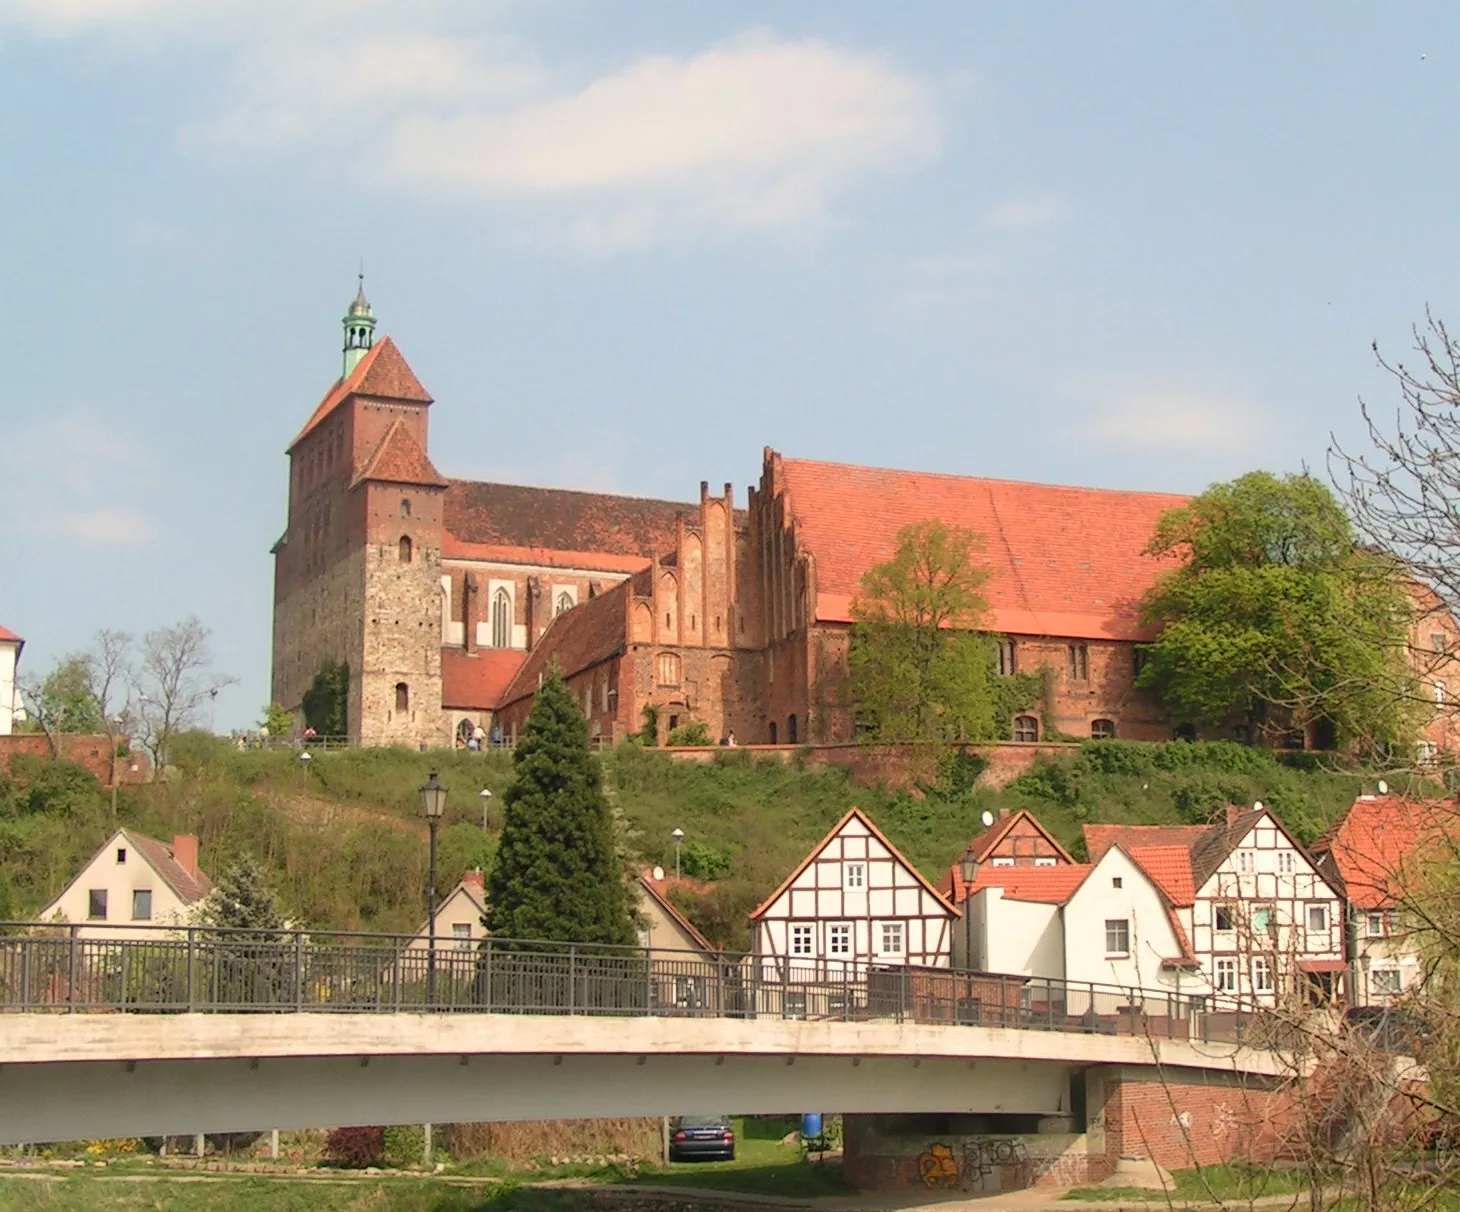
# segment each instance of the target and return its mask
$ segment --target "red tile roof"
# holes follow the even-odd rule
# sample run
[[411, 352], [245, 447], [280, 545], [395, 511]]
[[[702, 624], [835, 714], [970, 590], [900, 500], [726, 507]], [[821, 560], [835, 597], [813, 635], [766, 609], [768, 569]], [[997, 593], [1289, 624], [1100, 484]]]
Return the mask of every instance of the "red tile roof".
[[1132, 860], [1141, 867], [1175, 907], [1190, 907], [1195, 901], [1195, 890], [1190, 849], [1179, 845], [1166, 846], [1137, 846], [1128, 851]]
[[[1011, 815], [1001, 818], [991, 827], [971, 841], [965, 853], [971, 854], [980, 864], [1017, 825], [1026, 823], [1034, 828], [1055, 851], [1055, 855], [1063, 864], [1071, 864], [1075, 860], [1027, 809], [1021, 809]], [[964, 898], [966, 886], [962, 878], [961, 859], [952, 865], [939, 885], [940, 892], [958, 904]]]
[[0, 626], [0, 641], [20, 643], [23, 642], [20, 636], [1, 625]]
[[407, 363], [390, 337], [386, 336], [374, 345], [357, 364], [349, 376], [336, 381], [326, 394], [308, 421], [287, 449], [291, 450], [329, 415], [346, 397], [356, 395], [429, 404], [432, 400]]
[[443, 486], [447, 483], [436, 470], [423, 449], [410, 432], [404, 421], [397, 418], [389, 428], [352, 482], [351, 487], [370, 481], [414, 485]]
[[503, 564], [513, 564], [617, 573], [633, 573], [649, 567], [651, 560], [646, 556], [558, 550], [540, 547], [465, 542], [449, 532], [444, 532], [442, 540], [442, 554], [445, 559], [473, 560]]
[[1460, 816], [1453, 802], [1418, 800], [1392, 795], [1359, 798], [1336, 824], [1313, 845], [1314, 855], [1330, 855], [1344, 884], [1347, 897], [1354, 906], [1364, 910], [1391, 907], [1397, 902], [1409, 875], [1416, 869], [1425, 840], [1446, 835], [1460, 839]]
[[802, 861], [782, 882], [750, 915], [752, 921], [758, 920], [773, 903], [778, 900], [833, 839], [837, 837], [851, 820], [856, 819], [886, 848], [895, 861], [901, 864], [937, 902], [952, 918], [958, 911], [948, 904], [947, 899], [901, 853], [886, 836], [860, 808], [852, 807], [808, 853]]
[[1001, 888], [1005, 899], [1056, 904], [1064, 904], [1092, 870], [1090, 864], [1067, 864], [1053, 867], [995, 867], [987, 864], [980, 867], [971, 886], [964, 886], [965, 895], [976, 895], [987, 887]]
[[931, 516], [982, 534], [992, 575], [986, 587], [990, 629], [1009, 633], [1135, 640], [1151, 638], [1139, 621], [1139, 601], [1166, 565], [1143, 554], [1161, 514], [1189, 500], [1175, 495], [1080, 488], [891, 470], [783, 458], [781, 466], [800, 542], [815, 558], [818, 620], [845, 621], [865, 570], [893, 554], [900, 529]]
[[1086, 823], [1082, 828], [1089, 860], [1095, 863], [1111, 845], [1119, 843], [1128, 853], [1140, 848], [1165, 847], [1179, 847], [1188, 850], [1207, 833], [1208, 826], [1184, 826], [1097, 824]]
[[130, 830], [121, 830], [134, 850], [143, 855], [160, 876], [167, 882], [182, 901], [189, 904], [202, 900], [213, 890], [213, 881], [199, 869], [196, 873], [190, 872], [179, 863], [174, 856], [172, 848], [165, 843]]
[[625, 647], [627, 635], [627, 604], [633, 589], [632, 581], [624, 581], [600, 595], [555, 616], [501, 696], [499, 705], [504, 707], [536, 692], [542, 674], [555, 661], [566, 678], [616, 655]]
[[679, 516], [698, 517], [698, 506], [658, 500], [566, 490], [455, 480], [449, 482], [444, 503], [444, 528], [463, 543], [582, 552], [591, 551], [651, 558], [676, 549]]
[[526, 650], [479, 648], [474, 654], [457, 647], [442, 648], [442, 706], [449, 709], [488, 710], [496, 708], [503, 693], [528, 656]]

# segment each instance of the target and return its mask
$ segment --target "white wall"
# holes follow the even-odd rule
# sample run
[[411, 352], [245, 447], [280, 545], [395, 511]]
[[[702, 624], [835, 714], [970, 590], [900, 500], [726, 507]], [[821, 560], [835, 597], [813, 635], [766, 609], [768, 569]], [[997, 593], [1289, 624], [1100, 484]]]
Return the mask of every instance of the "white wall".
[[[59, 920], [80, 925], [133, 926], [143, 927], [174, 924], [181, 921], [190, 908], [134, 846], [123, 831], [118, 831], [57, 898], [38, 915], [38, 921]], [[151, 890], [151, 917], [145, 920], [133, 919], [133, 892], [137, 890]], [[90, 933], [110, 938], [155, 937], [156, 932], [143, 929], [92, 931], [82, 929], [79, 933], [84, 937]], [[106, 918], [92, 918], [89, 913], [90, 892], [95, 889], [107, 892]], [[124, 859], [118, 860], [118, 851], [125, 851]]]
[[0, 735], [11, 735], [14, 725], [16, 698], [16, 669], [19, 657], [20, 645], [13, 642], [5, 641], [0, 643]]
[[1058, 905], [1006, 899], [1001, 888], [989, 886], [973, 897], [976, 948], [975, 967], [986, 972], [1058, 978], [1065, 976], [1064, 935]]
[[[1161, 983], [1161, 959], [1179, 956], [1181, 948], [1162, 897], [1145, 873], [1118, 847], [1110, 847], [1064, 907], [1064, 922], [1066, 974], [1069, 980], [1151, 989]], [[1106, 920], [1123, 920], [1128, 923], [1129, 949], [1124, 955], [1107, 950]]]

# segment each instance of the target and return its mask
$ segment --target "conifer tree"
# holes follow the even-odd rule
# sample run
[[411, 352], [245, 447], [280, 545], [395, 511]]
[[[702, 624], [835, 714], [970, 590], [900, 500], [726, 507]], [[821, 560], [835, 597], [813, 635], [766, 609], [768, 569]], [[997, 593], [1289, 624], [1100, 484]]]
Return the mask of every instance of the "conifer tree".
[[623, 873], [616, 859], [610, 809], [602, 788], [599, 762], [589, 751], [586, 722], [573, 695], [556, 670], [548, 672], [537, 693], [533, 710], [514, 752], [515, 779], [504, 794], [504, 825], [497, 856], [489, 878], [484, 926], [489, 934], [500, 938], [628, 945], [635, 942], [635, 930]]
[[203, 904], [201, 918], [205, 924], [219, 928], [242, 929], [257, 932], [263, 940], [269, 941], [286, 929], [287, 924], [276, 894], [264, 869], [252, 855], [244, 853], [221, 877]]

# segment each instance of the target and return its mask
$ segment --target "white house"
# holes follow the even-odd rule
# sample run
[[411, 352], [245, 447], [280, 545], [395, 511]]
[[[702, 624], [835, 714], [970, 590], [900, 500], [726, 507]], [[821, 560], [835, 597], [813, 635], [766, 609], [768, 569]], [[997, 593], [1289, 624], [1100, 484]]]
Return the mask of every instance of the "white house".
[[1173, 904], [1152, 876], [1118, 844], [1110, 846], [1093, 865], [1062, 906], [1066, 980], [1142, 989], [1181, 986], [1181, 974], [1197, 966]]
[[[438, 951], [475, 951], [485, 934], [480, 921], [485, 911], [484, 876], [482, 870], [471, 870], [466, 872], [451, 893], [438, 904], [436, 912], [435, 945]], [[431, 937], [428, 922], [423, 924], [407, 946], [408, 950], [429, 950]]]
[[[109, 938], [149, 937], [152, 933], [143, 927], [180, 923], [212, 890], [213, 882], [198, 866], [198, 842], [195, 835], [177, 835], [170, 845], [127, 829], [118, 829], [59, 895], [38, 916], [43, 923], [62, 922], [82, 925], [79, 935], [104, 935]], [[133, 929], [89, 930], [85, 928], [104, 925]]]
[[853, 807], [751, 916], [753, 948], [764, 981], [810, 981], [850, 976], [873, 965], [950, 966], [952, 924], [958, 915], [935, 888], [905, 859], [863, 812]]
[[1150, 876], [1174, 909], [1176, 921], [1189, 941], [1194, 970], [1183, 967], [1172, 971], [1182, 992], [1211, 997], [1215, 1007], [1275, 1003], [1283, 992], [1300, 993], [1320, 1001], [1336, 995], [1345, 966], [1341, 900], [1335, 887], [1318, 871], [1315, 861], [1266, 808], [1256, 803], [1250, 811], [1229, 807], [1226, 821], [1205, 827], [1085, 826], [1086, 847], [1095, 862], [1117, 844]]
[[952, 955], [954, 967], [982, 972], [1056, 978], [1065, 976], [1063, 905], [1091, 870], [1088, 864], [1067, 863], [1052, 868], [980, 866], [972, 883], [964, 884], [956, 871], [953, 876], [953, 894], [963, 911], [962, 920], [954, 924]]
[[17, 668], [24, 642], [20, 637], [0, 624], [0, 735], [11, 735], [16, 720], [18, 707]]

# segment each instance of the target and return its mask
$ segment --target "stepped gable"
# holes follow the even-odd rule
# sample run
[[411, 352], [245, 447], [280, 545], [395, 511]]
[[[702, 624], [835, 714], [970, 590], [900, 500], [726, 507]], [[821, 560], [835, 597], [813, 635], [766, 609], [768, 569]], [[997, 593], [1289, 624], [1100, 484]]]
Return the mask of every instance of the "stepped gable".
[[542, 675], [554, 662], [566, 678], [620, 653], [626, 646], [627, 605], [635, 587], [632, 578], [554, 617], [500, 697], [499, 707], [504, 707], [536, 692]]
[[528, 656], [525, 650], [513, 649], [479, 648], [474, 654], [454, 647], [441, 650], [442, 708], [466, 710], [495, 710], [503, 693]]
[[1154, 635], [1139, 619], [1139, 601], [1162, 571], [1175, 565], [1143, 554], [1160, 516], [1190, 499], [1177, 495], [1072, 487], [884, 469], [786, 458], [779, 461], [800, 546], [814, 556], [818, 620], [848, 623], [850, 602], [865, 570], [893, 555], [900, 529], [931, 516], [982, 535], [991, 577], [984, 590], [989, 604], [989, 629], [1011, 634], [1142, 641]]
[[338, 380], [327, 392], [306, 424], [286, 449], [291, 450], [331, 414], [339, 404], [352, 395], [367, 396], [384, 399], [429, 404], [433, 401], [388, 335], [375, 344], [360, 360], [348, 377]]
[[649, 558], [676, 549], [679, 516], [697, 517], [698, 505], [608, 494], [493, 483], [449, 480], [444, 503], [444, 528], [461, 543], [604, 553]]
[[368, 481], [397, 483], [415, 486], [443, 486], [447, 483], [436, 470], [423, 449], [411, 434], [404, 421], [398, 418], [391, 425], [352, 482], [351, 488]]
[[1311, 847], [1314, 855], [1331, 857], [1351, 905], [1364, 910], [1389, 908], [1401, 897], [1407, 876], [1415, 873], [1419, 859], [1415, 852], [1430, 838], [1454, 837], [1460, 826], [1460, 817], [1453, 803], [1412, 799], [1395, 795], [1360, 796], [1338, 821]]
[[1208, 826], [1127, 825], [1087, 823], [1082, 826], [1087, 853], [1091, 862], [1097, 862], [1110, 846], [1119, 843], [1129, 854], [1138, 849], [1153, 848], [1179, 847], [1188, 851], [1208, 832]]

